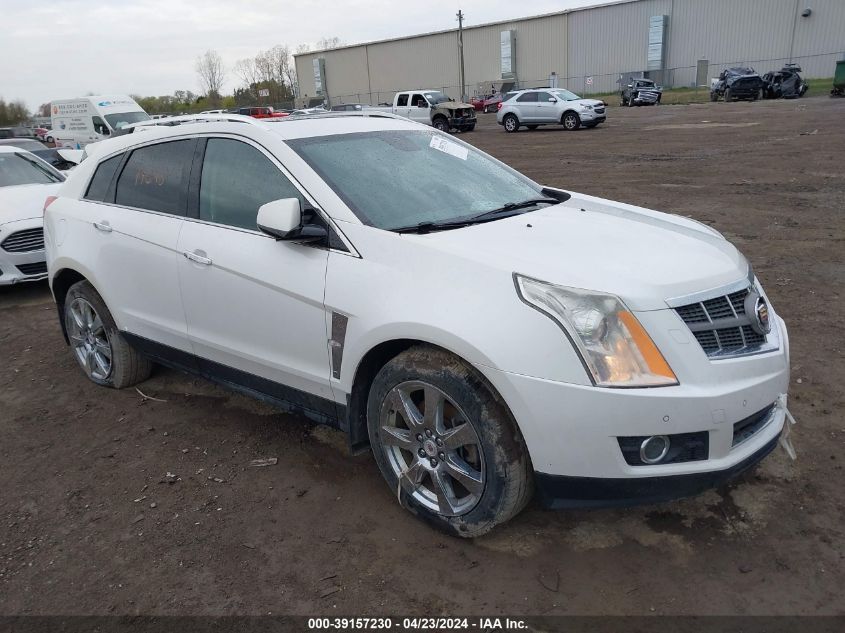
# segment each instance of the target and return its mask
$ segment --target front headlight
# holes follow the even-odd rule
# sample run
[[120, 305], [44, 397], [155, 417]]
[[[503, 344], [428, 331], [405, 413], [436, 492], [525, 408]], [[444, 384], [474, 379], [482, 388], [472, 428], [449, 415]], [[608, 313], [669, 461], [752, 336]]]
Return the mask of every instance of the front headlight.
[[586, 110], [592, 110], [593, 108], [593, 106], [584, 104], [583, 103], [581, 107]]
[[617, 296], [555, 285], [515, 274], [516, 285], [520, 297], [527, 303], [552, 319], [565, 331], [578, 352], [595, 385], [605, 387], [651, 387], [677, 385], [678, 380], [666, 361], [638, 320]]

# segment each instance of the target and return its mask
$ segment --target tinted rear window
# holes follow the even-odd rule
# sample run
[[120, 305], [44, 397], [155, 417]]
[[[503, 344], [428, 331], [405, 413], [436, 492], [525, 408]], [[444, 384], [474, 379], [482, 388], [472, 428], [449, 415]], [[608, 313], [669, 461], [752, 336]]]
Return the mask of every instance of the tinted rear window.
[[106, 196], [113, 177], [123, 155], [119, 155], [100, 163], [96, 170], [88, 188], [85, 198], [91, 200], [101, 202], [106, 201]]
[[179, 140], [143, 147], [133, 151], [118, 180], [115, 202], [121, 205], [179, 215], [185, 215], [188, 184], [195, 140]]

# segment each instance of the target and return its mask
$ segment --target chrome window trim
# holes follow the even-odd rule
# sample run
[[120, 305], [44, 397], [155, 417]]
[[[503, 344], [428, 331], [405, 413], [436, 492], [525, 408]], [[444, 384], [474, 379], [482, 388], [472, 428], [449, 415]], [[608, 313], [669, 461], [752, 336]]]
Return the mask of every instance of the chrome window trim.
[[[281, 163], [268, 149], [250, 137], [230, 132], [187, 132], [182, 134], [153, 139], [130, 145], [98, 158], [83, 192], [87, 192], [91, 180], [102, 162], [128, 152], [151, 145], [180, 140], [189, 140], [199, 138], [231, 138], [248, 144], [254, 147], [267, 157], [285, 176], [311, 205], [320, 216], [336, 233], [349, 251], [345, 251], [330, 247], [320, 247], [332, 252], [362, 259], [361, 255], [331, 217], [316, 203], [315, 199], [301, 183]], [[84, 193], [78, 200], [82, 202], [97, 204], [184, 220], [221, 228], [259, 235], [268, 239], [276, 239], [256, 229], [248, 229], [208, 221], [177, 214], [94, 200], [86, 199]]]

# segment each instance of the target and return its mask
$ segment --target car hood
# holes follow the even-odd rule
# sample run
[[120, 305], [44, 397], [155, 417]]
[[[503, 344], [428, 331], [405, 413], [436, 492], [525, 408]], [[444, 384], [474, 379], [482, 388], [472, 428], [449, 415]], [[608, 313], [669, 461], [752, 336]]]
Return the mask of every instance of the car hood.
[[455, 230], [408, 237], [424, 240], [432, 247], [486, 265], [560, 285], [611, 293], [623, 299], [630, 309], [641, 311], [667, 308], [666, 300], [724, 286], [746, 277], [749, 272], [748, 262], [737, 249], [712, 229], [693, 220], [574, 193], [567, 202], [508, 218]]
[[586, 105], [594, 107], [603, 106], [604, 102], [600, 100], [592, 99], [580, 99], [576, 100], [573, 100], [566, 102], [570, 104], [581, 105]]
[[449, 101], [441, 102], [434, 105], [434, 109], [470, 109], [474, 107], [470, 104], [464, 103], [465, 102]]
[[42, 216], [44, 204], [47, 197], [56, 193], [62, 183], [38, 184], [0, 187], [0, 225], [16, 221]]

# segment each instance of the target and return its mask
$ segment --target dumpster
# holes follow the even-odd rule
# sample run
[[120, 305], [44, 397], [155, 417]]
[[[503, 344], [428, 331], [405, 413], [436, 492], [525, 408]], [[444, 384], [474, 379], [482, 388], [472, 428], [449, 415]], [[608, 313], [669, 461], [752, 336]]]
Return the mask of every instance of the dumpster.
[[845, 59], [837, 61], [833, 84], [833, 88], [831, 91], [831, 96], [845, 96]]

